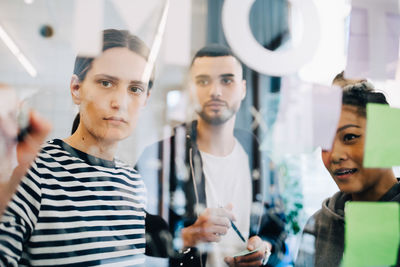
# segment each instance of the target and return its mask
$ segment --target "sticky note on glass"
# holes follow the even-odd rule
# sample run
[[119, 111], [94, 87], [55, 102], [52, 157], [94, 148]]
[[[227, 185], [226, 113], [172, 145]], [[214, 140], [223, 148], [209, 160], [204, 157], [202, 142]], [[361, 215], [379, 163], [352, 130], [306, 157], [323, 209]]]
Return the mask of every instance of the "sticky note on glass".
[[386, 105], [378, 104], [367, 104], [367, 118], [366, 137], [364, 153], [364, 167], [373, 168], [387, 168], [400, 165], [400, 140], [399, 136], [400, 126], [400, 109], [392, 108]]
[[280, 95], [279, 108], [276, 120], [272, 127], [272, 134], [268, 134], [262, 143], [260, 149], [269, 153], [274, 160], [278, 160], [288, 154], [311, 153], [319, 146], [326, 150], [330, 150], [332, 146], [341, 112], [342, 91], [339, 87], [333, 86], [326, 86], [302, 82], [298, 80], [290, 78], [283, 78]]
[[341, 109], [342, 95], [342, 91], [340, 87], [334, 86], [325, 86], [313, 84], [312, 101], [312, 112], [313, 134], [313, 147], [321, 146], [322, 149], [329, 150], [331, 149], [336, 132], [337, 125], [340, 117]]
[[345, 250], [343, 260], [343, 267], [370, 266], [393, 266], [396, 264], [399, 246], [400, 236], [400, 217], [399, 213], [400, 207], [399, 203], [395, 202], [347, 202], [345, 208]]
[[350, 16], [350, 27], [348, 45], [347, 64], [345, 72], [347, 77], [352, 78], [363, 78], [367, 77], [382, 80], [391, 79], [395, 78], [399, 52], [400, 20], [400, 16], [397, 11], [392, 11], [398, 9], [398, 5], [397, 1], [387, 1], [388, 5], [382, 5], [381, 1], [376, 1], [352, 0], [352, 8]]
[[74, 46], [77, 53], [81, 56], [94, 57], [98, 55], [102, 51], [103, 39], [101, 30], [103, 26], [104, 5], [104, 1], [90, 0], [84, 1], [77, 1], [75, 4], [75, 9], [74, 13], [75, 17], [75, 27]]

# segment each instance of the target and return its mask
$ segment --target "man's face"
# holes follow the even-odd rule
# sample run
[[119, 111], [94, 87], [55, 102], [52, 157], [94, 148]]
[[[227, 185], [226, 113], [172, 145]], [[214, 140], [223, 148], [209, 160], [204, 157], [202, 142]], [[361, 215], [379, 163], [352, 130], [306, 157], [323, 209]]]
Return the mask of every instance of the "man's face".
[[100, 56], [93, 61], [91, 69], [89, 70], [85, 79], [79, 86], [79, 97], [74, 98], [80, 106], [81, 123], [85, 130], [97, 139], [110, 142], [118, 141], [127, 137], [135, 127], [137, 122], [140, 109], [145, 105], [148, 95], [147, 90], [147, 85], [141, 82], [142, 76], [147, 62], [144, 58], [126, 48], [112, 48], [107, 50]]
[[200, 57], [195, 60], [191, 68], [191, 79], [195, 86], [195, 91], [199, 106], [197, 112], [202, 120], [211, 125], [220, 125], [233, 118], [237, 111], [239, 110], [241, 101], [243, 100], [246, 94], [246, 84], [242, 77], [242, 68], [239, 62], [233, 56], [222, 56], [220, 57]]

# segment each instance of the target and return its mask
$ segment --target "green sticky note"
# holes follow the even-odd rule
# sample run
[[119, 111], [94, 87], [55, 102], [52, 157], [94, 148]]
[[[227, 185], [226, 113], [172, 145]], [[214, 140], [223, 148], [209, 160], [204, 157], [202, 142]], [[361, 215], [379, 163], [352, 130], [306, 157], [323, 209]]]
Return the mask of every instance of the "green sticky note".
[[366, 137], [364, 155], [364, 161], [363, 163], [364, 167], [373, 168], [386, 168], [394, 166], [400, 166], [400, 139], [399, 135], [400, 129], [400, 109], [392, 108], [386, 105], [380, 104], [367, 104], [367, 118]]
[[400, 239], [400, 205], [396, 202], [347, 202], [345, 208], [345, 249], [343, 259], [343, 267], [372, 266], [392, 266], [396, 264]]

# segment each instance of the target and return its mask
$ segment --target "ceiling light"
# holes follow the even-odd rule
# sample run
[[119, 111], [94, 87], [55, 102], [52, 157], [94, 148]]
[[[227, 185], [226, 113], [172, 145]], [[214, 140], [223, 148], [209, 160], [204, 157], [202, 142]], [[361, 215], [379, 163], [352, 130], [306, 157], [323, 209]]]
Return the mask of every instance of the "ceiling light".
[[1, 25], [0, 27], [0, 37], [2, 40], [14, 55], [29, 74], [30, 76], [35, 77], [37, 76], [37, 72], [30, 62], [24, 55], [20, 50], [13, 40], [10, 37], [4, 30]]

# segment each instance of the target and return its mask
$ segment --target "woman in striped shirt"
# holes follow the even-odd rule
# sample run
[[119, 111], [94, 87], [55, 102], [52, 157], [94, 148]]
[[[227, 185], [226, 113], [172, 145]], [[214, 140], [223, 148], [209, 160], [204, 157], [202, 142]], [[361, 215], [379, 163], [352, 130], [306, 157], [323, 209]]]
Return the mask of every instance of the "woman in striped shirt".
[[79, 106], [80, 122], [74, 134], [64, 139], [55, 139], [45, 144], [22, 181], [18, 189], [1, 218], [0, 229], [0, 266], [132, 266], [144, 264], [145, 235], [145, 192], [143, 182], [138, 173], [128, 166], [114, 159], [115, 150], [119, 141], [129, 136], [136, 124], [140, 110], [146, 103], [152, 83], [143, 79], [149, 51], [145, 44], [137, 37], [130, 35], [127, 31], [105, 30], [103, 34], [103, 51], [97, 58], [77, 57], [70, 87], [73, 100]]

